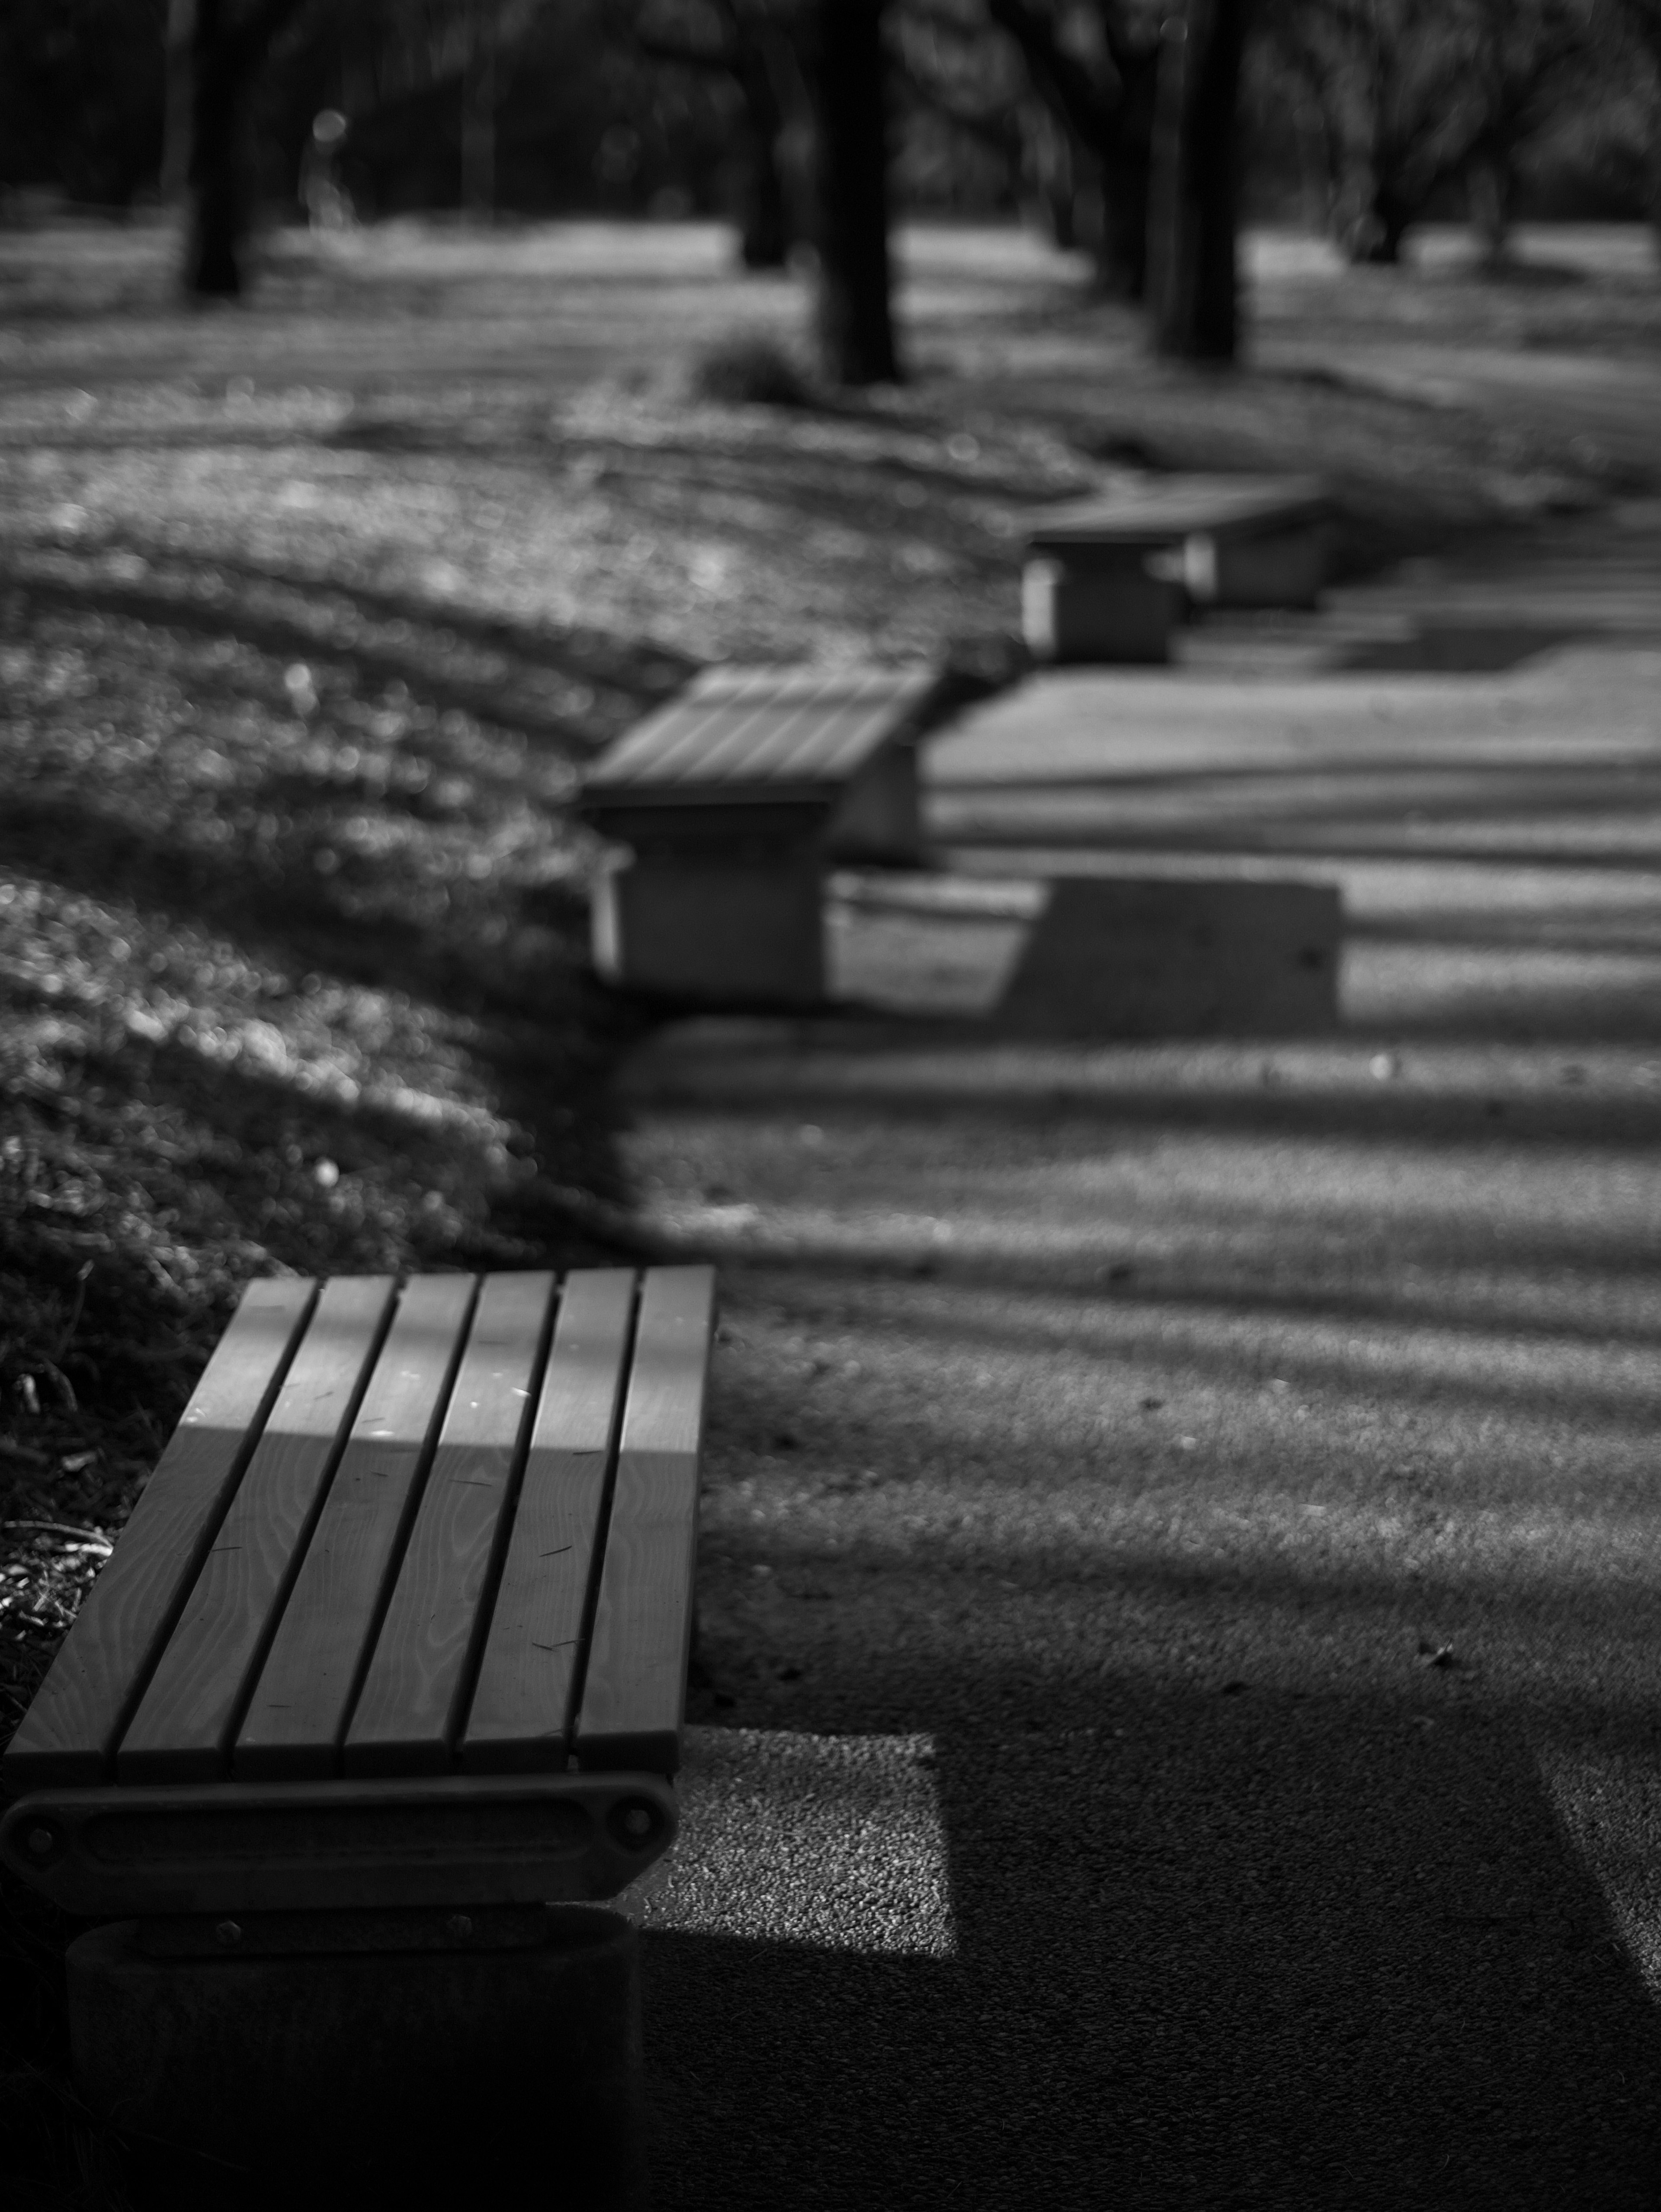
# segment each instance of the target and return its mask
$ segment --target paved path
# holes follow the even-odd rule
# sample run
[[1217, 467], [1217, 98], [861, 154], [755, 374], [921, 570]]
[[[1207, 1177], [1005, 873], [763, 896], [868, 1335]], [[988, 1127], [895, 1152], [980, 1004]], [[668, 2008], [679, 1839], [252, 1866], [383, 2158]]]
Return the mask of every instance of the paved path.
[[660, 2206], [1232, 2207], [1639, 2208], [1661, 2202], [1661, 562], [1653, 518], [1629, 513], [1620, 537], [1469, 561], [1346, 594], [1318, 623], [1212, 629], [1170, 675], [1057, 678], [995, 704], [933, 750], [933, 825], [962, 865], [988, 872], [1294, 873], [1342, 884], [1350, 918], [1338, 1032], [1292, 1042], [1016, 1043], [959, 1022], [688, 1023], [662, 1033], [633, 1066], [633, 1166], [660, 1231], [725, 1273], [702, 1591], [707, 1653], [681, 1856], [646, 1912]]

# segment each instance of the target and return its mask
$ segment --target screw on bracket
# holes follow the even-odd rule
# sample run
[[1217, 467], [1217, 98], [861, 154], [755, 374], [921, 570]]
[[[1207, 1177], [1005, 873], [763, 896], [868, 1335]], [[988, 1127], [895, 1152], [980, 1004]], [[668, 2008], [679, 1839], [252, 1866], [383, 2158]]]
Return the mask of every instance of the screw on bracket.
[[473, 1934], [473, 1922], [468, 1915], [457, 1913], [448, 1917], [445, 1923], [445, 1929], [447, 1935], [456, 1941], [464, 1941]]
[[626, 1801], [614, 1808], [610, 1819], [613, 1836], [626, 1847], [637, 1849], [644, 1846], [656, 1833], [659, 1825], [659, 1816], [655, 1808], [640, 1800]]
[[216, 1940], [222, 1948], [231, 1949], [237, 1948], [242, 1941], [242, 1929], [234, 1920], [227, 1919], [216, 1924], [215, 1930]]
[[25, 1848], [30, 1856], [38, 1862], [44, 1862], [53, 1855], [57, 1848], [58, 1838], [55, 1830], [43, 1823], [33, 1826], [27, 1830], [24, 1838]]

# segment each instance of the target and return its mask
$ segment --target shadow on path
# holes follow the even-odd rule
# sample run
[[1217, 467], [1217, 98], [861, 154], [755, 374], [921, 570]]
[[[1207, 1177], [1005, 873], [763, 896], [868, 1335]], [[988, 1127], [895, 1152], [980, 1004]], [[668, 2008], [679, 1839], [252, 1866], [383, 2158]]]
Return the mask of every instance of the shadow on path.
[[[1118, 1680], [1018, 1685], [981, 1677], [972, 1692], [984, 1711], [1025, 1705], [1030, 1728], [943, 1726], [935, 1740], [959, 1954], [953, 1961], [836, 1953], [666, 1932], [648, 1936], [648, 2065], [657, 2101], [653, 2159], [660, 2212], [734, 2207], [1136, 2208], [1137, 2212], [1317, 2206], [1494, 2212], [1640, 2212], [1661, 2188], [1661, 2037], [1597, 1890], [1569, 1856], [1524, 1743], [1408, 1711], [1252, 1692], [1201, 1699]], [[941, 1685], [940, 1704], [960, 1710], [961, 1691]]]

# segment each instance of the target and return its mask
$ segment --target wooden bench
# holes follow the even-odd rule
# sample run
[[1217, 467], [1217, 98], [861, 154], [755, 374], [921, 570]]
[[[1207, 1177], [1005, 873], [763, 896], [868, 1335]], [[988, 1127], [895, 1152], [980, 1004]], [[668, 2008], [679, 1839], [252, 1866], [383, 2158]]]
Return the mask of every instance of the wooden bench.
[[1171, 634], [1187, 605], [1250, 608], [1314, 606], [1323, 579], [1328, 495], [1312, 477], [1180, 475], [1154, 477], [1107, 495], [1054, 507], [1035, 519], [1028, 532], [1023, 586], [1023, 628], [1034, 656], [1050, 661], [1163, 661], [1169, 658]]
[[916, 744], [940, 681], [932, 669], [721, 667], [706, 670], [680, 696], [609, 748], [584, 779], [580, 814], [621, 852], [598, 883], [593, 909], [595, 965], [608, 980], [632, 988], [712, 1003], [805, 1006], [826, 995], [821, 893], [826, 869], [841, 861], [916, 866], [921, 854]]
[[[373, 1978], [348, 2005], [338, 1957], [380, 1954], [380, 1975], [488, 1967], [496, 1978], [446, 1984], [447, 2016], [461, 2027], [511, 2014], [504, 1987], [540, 2005], [561, 1960], [549, 1902], [614, 1898], [669, 1846], [677, 1829], [674, 1793], [692, 1612], [700, 1438], [714, 1289], [709, 1269], [485, 1274], [253, 1281], [1, 1764], [0, 1858], [70, 1913], [138, 1923], [113, 1948], [100, 1930], [70, 1948], [72, 2020], [83, 2091], [98, 2108], [136, 2097], [145, 2132], [198, 2129], [188, 2078], [243, 2045], [254, 2074], [283, 2070], [267, 2047], [278, 1998], [298, 2006], [295, 2065], [317, 2069], [319, 2039], [345, 2076], [386, 1998]], [[215, 1971], [231, 1953], [252, 1978], [240, 2011]], [[405, 2051], [382, 2065], [396, 2092], [429, 2063]], [[270, 2094], [327, 2099], [312, 2081]], [[135, 1989], [167, 2027], [147, 2031]], [[325, 1966], [295, 1984], [296, 1960]]]

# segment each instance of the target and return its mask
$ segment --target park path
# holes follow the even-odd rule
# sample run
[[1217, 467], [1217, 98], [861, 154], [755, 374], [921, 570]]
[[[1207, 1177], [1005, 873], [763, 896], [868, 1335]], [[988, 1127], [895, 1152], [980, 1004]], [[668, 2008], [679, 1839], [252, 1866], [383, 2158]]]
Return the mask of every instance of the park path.
[[980, 709], [930, 750], [930, 824], [957, 866], [985, 872], [1283, 873], [1342, 884], [1349, 915], [1339, 1030], [1324, 1038], [1077, 1044], [908, 1016], [673, 1025], [633, 1062], [630, 1149], [647, 1219], [671, 1247], [718, 1258], [724, 1275], [702, 1571], [704, 1656], [680, 1856], [646, 1913], [659, 2204], [702, 2206], [1639, 2208], [1661, 2197], [1661, 1594], [1656, 1342], [1661, 1307], [1661, 527], [1642, 507], [1523, 550], [1491, 547], [1341, 593], [1318, 619], [1212, 626], [1171, 673], [1056, 675]]

